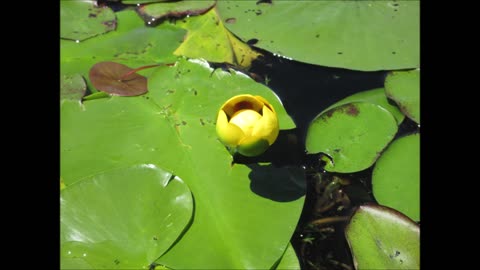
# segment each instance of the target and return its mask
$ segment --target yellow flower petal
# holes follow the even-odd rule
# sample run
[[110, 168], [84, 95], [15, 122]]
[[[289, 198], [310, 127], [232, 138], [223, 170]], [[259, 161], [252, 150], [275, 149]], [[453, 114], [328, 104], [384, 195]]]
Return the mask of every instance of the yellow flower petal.
[[266, 99], [261, 96], [257, 96], [259, 95], [255, 96], [255, 98], [266, 105], [272, 112], [276, 114], [276, 113], [273, 107]]
[[240, 142], [239, 146], [237, 147], [237, 151], [242, 155], [250, 157], [257, 156], [263, 153], [268, 149], [269, 145], [268, 140], [257, 137], [249, 136], [251, 137], [246, 137], [242, 140]]
[[249, 109], [245, 109], [235, 112], [235, 114], [230, 118], [230, 123], [235, 125], [239, 127], [244, 132], [245, 136], [250, 136], [254, 127], [255, 126], [257, 121], [263, 117], [257, 112]]
[[231, 147], [235, 147], [239, 144], [240, 140], [246, 136], [241, 129], [237, 126], [229, 123], [226, 115], [224, 111], [220, 110], [217, 117], [216, 128], [216, 132], [218, 137], [222, 143], [226, 145]]
[[262, 110], [263, 114], [262, 118], [256, 122], [252, 132], [251, 136], [262, 138], [268, 141], [269, 145], [273, 144], [278, 136], [279, 132], [279, 125], [277, 117], [275, 113], [270, 110], [267, 106], [264, 106]]
[[258, 99], [252, 95], [246, 94], [242, 95], [238, 95], [231, 98], [224, 103], [221, 108], [225, 111], [226, 115], [231, 118], [235, 112], [244, 109], [251, 109], [257, 112], [260, 112], [263, 106], [263, 102]]

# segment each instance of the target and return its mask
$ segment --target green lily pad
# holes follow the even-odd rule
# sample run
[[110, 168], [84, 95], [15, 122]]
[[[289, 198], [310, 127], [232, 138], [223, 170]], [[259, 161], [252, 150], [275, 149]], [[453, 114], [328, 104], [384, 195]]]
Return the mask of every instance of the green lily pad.
[[[174, 66], [163, 66], [156, 68], [148, 80], [149, 93], [133, 97], [112, 97], [86, 101], [82, 104], [66, 101], [61, 104], [61, 174], [66, 186], [65, 190], [82, 182], [84, 177], [115, 168], [138, 164], [154, 164], [180, 177], [191, 189], [195, 199], [194, 217], [191, 226], [172, 248], [155, 262], [174, 269], [270, 269], [282, 256], [295, 228], [303, 207], [305, 191], [305, 176], [301, 168], [277, 168], [272, 165], [257, 165], [232, 164], [232, 156], [216, 136], [215, 119], [222, 104], [231, 97], [243, 93], [263, 96], [270, 102], [277, 112], [281, 129], [290, 129], [296, 127], [278, 98], [269, 88], [236, 71], [227, 72], [220, 69], [213, 70], [205, 61], [180, 59]], [[280, 176], [272, 180], [271, 175]], [[209, 243], [200, 247], [200, 243]]]
[[115, 13], [108, 7], [102, 7], [96, 6], [96, 1], [72, 0], [60, 0], [60, 37], [66, 39], [81, 41], [116, 29], [116, 20]]
[[332, 105], [323, 111], [324, 112], [336, 107], [349, 103], [354, 102], [368, 102], [376, 104], [384, 108], [390, 112], [395, 118], [398, 125], [400, 125], [406, 116], [400, 111], [398, 107], [390, 104], [387, 99], [384, 88], [377, 88], [375, 89], [369, 90], [356, 93], [341, 100]]
[[61, 269], [145, 269], [167, 250], [185, 229], [192, 217], [193, 209], [193, 199], [189, 189], [184, 182], [152, 164], [143, 164], [134, 166], [110, 170], [89, 176], [81, 181], [62, 190], [60, 199], [61, 207]]
[[419, 1], [274, 1], [270, 4], [264, 3], [257, 4], [258, 0], [242, 1], [218, 1], [216, 8], [227, 28], [244, 41], [257, 40], [255, 46], [284, 57], [312, 64], [368, 71], [413, 68], [419, 67], [419, 20]]
[[275, 269], [278, 270], [290, 270], [301, 269], [298, 258], [295, 251], [290, 243], [289, 243], [286, 249], [284, 254]]
[[[147, 65], [176, 62], [177, 57], [172, 53], [182, 41], [186, 31], [180, 28], [166, 24], [153, 28], [145, 27], [141, 18], [132, 10], [126, 10], [116, 13], [119, 25], [116, 31], [113, 31], [100, 36], [77, 43], [65, 40], [61, 40], [60, 47], [60, 63], [61, 73], [66, 75], [75, 74], [80, 74], [85, 78], [88, 86], [93, 93], [98, 91], [91, 83], [89, 79], [89, 71], [97, 62], [111, 61], [135, 68]], [[152, 72], [152, 68], [137, 72], [143, 76], [147, 76]]]
[[402, 214], [392, 209], [386, 207], [375, 205], [365, 205], [359, 207], [352, 217], [350, 222], [345, 231], [346, 238], [350, 246], [354, 262], [355, 268], [359, 270], [382, 269], [420, 269], [420, 230], [418, 225], [410, 219]]
[[85, 81], [81, 75], [77, 74], [72, 74], [74, 75], [61, 75], [60, 94], [60, 98], [61, 100], [66, 99], [78, 101], [80, 101], [85, 94], [86, 90], [86, 85]]
[[392, 142], [378, 160], [373, 171], [372, 180], [372, 184], [373, 194], [378, 203], [395, 209], [401, 212], [416, 221], [420, 221], [420, 134], [413, 134], [398, 139]]
[[379, 156], [382, 151], [394, 137], [397, 131], [397, 125], [395, 119], [389, 111], [382, 107], [373, 103], [359, 102], [353, 102], [336, 107], [318, 115], [312, 122], [307, 130], [306, 147], [308, 153], [317, 153], [321, 152], [329, 155], [333, 161], [326, 164], [325, 169], [330, 172], [334, 172], [349, 173], [363, 170], [371, 166]]
[[403, 113], [408, 117], [420, 125], [420, 70], [416, 69], [417, 70], [405, 71], [395, 71], [388, 74], [385, 81], [385, 89], [386, 95], [397, 103]]
[[189, 18], [183, 22], [176, 22], [177, 26], [187, 29], [188, 33], [184, 42], [174, 52], [175, 55], [182, 55], [191, 58], [202, 58], [208, 61], [218, 63], [227, 63], [245, 68], [249, 67], [254, 59], [255, 59], [261, 54], [251, 49], [247, 44], [239, 40], [227, 30], [218, 15], [215, 9], [212, 9], [203, 15]]
[[180, 18], [184, 17], [188, 15], [190, 16], [202, 14], [209, 10], [215, 4], [215, 0], [182, 0], [184, 1], [167, 2], [154, 4], [144, 5], [138, 7], [138, 12], [142, 17], [147, 24], [155, 24], [154, 21], [160, 21], [165, 18]]

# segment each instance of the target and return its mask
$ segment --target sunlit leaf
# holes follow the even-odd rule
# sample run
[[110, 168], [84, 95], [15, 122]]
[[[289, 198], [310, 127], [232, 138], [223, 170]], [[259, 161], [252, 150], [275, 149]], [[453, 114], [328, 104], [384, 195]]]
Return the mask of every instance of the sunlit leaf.
[[[174, 62], [177, 58], [172, 52], [177, 48], [183, 39], [186, 30], [170, 25], [162, 25], [155, 28], [145, 27], [141, 18], [132, 10], [125, 10], [116, 13], [119, 23], [118, 28], [114, 31], [78, 43], [71, 41], [61, 40], [60, 47], [60, 65], [61, 73], [68, 75], [77, 73], [83, 76], [86, 80], [89, 89], [93, 92], [97, 92], [97, 89], [91, 85], [89, 78], [89, 71], [92, 66], [99, 62], [108, 61], [119, 63], [134, 68], [148, 65]], [[137, 73], [143, 76], [148, 76], [153, 70], [148, 68]]]
[[165, 18], [180, 18], [184, 17], [188, 15], [190, 16], [202, 14], [209, 10], [216, 2], [213, 0], [185, 0], [181, 1], [176, 1], [145, 5], [138, 7], [138, 13], [140, 14], [147, 24], [151, 24], [161, 20]]
[[[149, 92], [142, 96], [128, 97], [116, 96], [86, 101], [82, 104], [64, 101], [61, 106], [61, 174], [68, 189], [83, 182], [83, 178], [110, 169], [138, 164], [154, 164], [180, 177], [191, 189], [195, 199], [195, 210], [192, 224], [179, 241], [156, 262], [172, 269], [270, 269], [281, 257], [293, 233], [303, 206], [305, 191], [305, 176], [302, 168], [278, 168], [270, 164], [232, 164], [233, 158], [223, 144], [218, 141], [215, 130], [215, 121], [219, 107], [231, 97], [242, 93], [260, 95], [268, 100], [277, 112], [281, 129], [290, 129], [295, 127], [278, 98], [269, 88], [236, 71], [227, 72], [220, 69], [212, 70], [205, 61], [182, 59], [173, 66], [159, 66], [148, 79]], [[198, 243], [209, 243], [200, 248]]]
[[414, 68], [419, 67], [419, 28], [419, 1], [414, 0], [408, 1], [342, 1], [338, 0], [314, 1], [273, 0], [271, 4], [261, 3], [257, 0], [231, 1], [222, 0], [217, 2], [216, 8], [226, 27], [242, 40], [246, 42], [256, 40], [255, 46], [266, 50], [278, 55], [307, 63], [319, 65], [369, 71]]
[[375, 89], [359, 92], [355, 94], [349, 96], [339, 101], [325, 109], [324, 112], [332, 108], [349, 103], [354, 102], [368, 102], [376, 104], [384, 108], [390, 112], [394, 116], [396, 120], [398, 125], [400, 125], [406, 116], [400, 111], [398, 107], [389, 103], [385, 94], [384, 87]]
[[394, 137], [397, 131], [397, 125], [395, 119], [389, 111], [382, 107], [373, 103], [361, 102], [354, 102], [339, 106], [322, 113], [313, 120], [307, 131], [306, 146], [308, 153], [324, 153], [332, 158], [332, 162], [328, 162], [325, 167], [326, 171], [346, 173], [360, 171], [370, 167], [377, 159], [382, 151]]
[[385, 91], [387, 96], [396, 102], [404, 114], [410, 118], [417, 123], [420, 124], [420, 70], [416, 70], [406, 71], [395, 71], [388, 74], [385, 81]]
[[116, 27], [116, 20], [115, 13], [108, 7], [100, 7], [96, 5], [96, 1], [74, 0], [64, 0], [60, 2], [60, 37], [66, 39], [83, 41], [88, 38], [114, 30]]
[[359, 270], [384, 269], [420, 269], [420, 230], [418, 225], [410, 219], [402, 214], [390, 208], [376, 205], [365, 205], [359, 207], [354, 214], [349, 224], [346, 229], [345, 234], [352, 251], [355, 268]]
[[152, 164], [139, 165], [105, 171], [88, 177], [74, 185], [69, 186], [61, 191], [60, 203], [61, 211], [60, 215], [61, 269], [148, 269], [149, 265], [169, 248], [180, 235], [191, 219], [193, 210], [193, 201], [191, 193], [184, 182]]
[[396, 209], [416, 221], [420, 220], [420, 134], [413, 134], [398, 139], [392, 142], [378, 160], [373, 171], [372, 180], [372, 184], [373, 194], [378, 203]]
[[301, 269], [298, 258], [294, 249], [290, 243], [289, 243], [284, 254], [275, 269], [278, 270], [297, 270]]
[[218, 16], [215, 9], [212, 9], [203, 15], [189, 18], [184, 22], [177, 22], [177, 25], [189, 30], [185, 40], [177, 49], [173, 54], [186, 56], [192, 58], [202, 58], [210, 62], [223, 63], [227, 63], [245, 68], [249, 67], [254, 59], [256, 59], [260, 54], [252, 49], [246, 44], [235, 37], [225, 28], [223, 23]]

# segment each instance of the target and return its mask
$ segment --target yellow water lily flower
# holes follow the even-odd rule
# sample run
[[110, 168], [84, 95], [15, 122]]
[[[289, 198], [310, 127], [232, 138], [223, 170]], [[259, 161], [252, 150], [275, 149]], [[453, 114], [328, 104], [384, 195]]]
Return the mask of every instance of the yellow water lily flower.
[[243, 94], [232, 97], [224, 103], [218, 113], [216, 125], [216, 129], [217, 135], [221, 142], [231, 149], [236, 151], [245, 156], [256, 156], [262, 154], [270, 146], [274, 143], [279, 133], [279, 125], [276, 112], [271, 104], [264, 98], [260, 96], [255, 96], [247, 94]]

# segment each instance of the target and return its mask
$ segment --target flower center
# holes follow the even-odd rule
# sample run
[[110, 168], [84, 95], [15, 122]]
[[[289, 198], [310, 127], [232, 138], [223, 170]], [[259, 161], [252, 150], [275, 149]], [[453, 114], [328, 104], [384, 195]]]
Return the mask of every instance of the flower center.
[[244, 132], [246, 136], [250, 136], [254, 127], [256, 123], [262, 116], [257, 112], [252, 110], [246, 109], [242, 110], [240, 110], [234, 113], [230, 120], [230, 123], [234, 124], [240, 128]]

